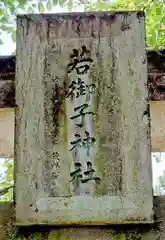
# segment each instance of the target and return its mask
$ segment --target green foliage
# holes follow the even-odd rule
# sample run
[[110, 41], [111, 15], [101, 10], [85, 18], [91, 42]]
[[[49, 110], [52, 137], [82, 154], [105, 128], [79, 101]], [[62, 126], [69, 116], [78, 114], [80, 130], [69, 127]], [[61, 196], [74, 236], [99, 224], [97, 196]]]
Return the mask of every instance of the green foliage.
[[45, 7], [44, 9], [44, 5], [40, 0], [38, 3], [38, 12], [40, 13], [44, 13]]
[[153, 166], [154, 167], [153, 170], [153, 174], [154, 172], [156, 173], [155, 169], [154, 168], [157, 168], [161, 170], [162, 171], [161, 176], [160, 174], [158, 178], [157, 176], [156, 184], [154, 184], [154, 195], [164, 195], [165, 193], [165, 169], [163, 172], [164, 167], [163, 164], [165, 160], [165, 155], [161, 152], [155, 152], [157, 153], [152, 153], [152, 162], [154, 163]]
[[159, 178], [159, 180], [161, 188], [165, 189], [165, 170], [164, 172]]
[[163, 171], [163, 174], [159, 177], [156, 185], [154, 191], [155, 189], [155, 195], [164, 195], [165, 193], [165, 171]]
[[13, 159], [4, 159], [3, 163], [0, 166], [1, 172], [3, 171], [2, 175], [1, 173], [0, 176], [0, 201], [12, 201], [13, 197], [13, 183], [14, 185], [13, 179], [14, 163]]
[[16, 15], [19, 14], [25, 13], [29, 14], [40, 13], [48, 12], [54, 7], [62, 1], [62, 2], [65, 0], [59, 0], [61, 1], [55, 0], [49, 0], [45, 1], [41, 0], [4, 0], [0, 2], [0, 44], [3, 44], [1, 35], [2, 31], [6, 32], [11, 34], [11, 37], [14, 42], [15, 42], [16, 38]]
[[51, 11], [52, 7], [52, 2], [49, 0], [48, 1], [46, 4], [46, 7], [48, 11]]
[[0, 196], [2, 196], [10, 192], [8, 191], [12, 188], [14, 187], [12, 186], [7, 187], [2, 189], [0, 189]]

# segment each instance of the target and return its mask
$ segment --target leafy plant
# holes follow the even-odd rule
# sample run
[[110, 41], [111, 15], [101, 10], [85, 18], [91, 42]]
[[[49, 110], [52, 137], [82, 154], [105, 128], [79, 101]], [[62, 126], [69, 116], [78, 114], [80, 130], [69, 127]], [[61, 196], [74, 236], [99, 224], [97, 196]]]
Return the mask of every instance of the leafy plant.
[[2, 196], [8, 193], [11, 188], [13, 188], [13, 186], [11, 186], [1, 189], [0, 190], [0, 196]]
[[158, 178], [157, 183], [154, 190], [155, 190], [155, 195], [164, 195], [165, 193], [165, 171], [163, 171], [163, 174]]
[[0, 166], [1, 171], [2, 173], [0, 175], [0, 201], [12, 201], [13, 197], [13, 186], [14, 182], [13, 179], [14, 179], [13, 175], [14, 169], [14, 163], [13, 159], [4, 159], [3, 163]]

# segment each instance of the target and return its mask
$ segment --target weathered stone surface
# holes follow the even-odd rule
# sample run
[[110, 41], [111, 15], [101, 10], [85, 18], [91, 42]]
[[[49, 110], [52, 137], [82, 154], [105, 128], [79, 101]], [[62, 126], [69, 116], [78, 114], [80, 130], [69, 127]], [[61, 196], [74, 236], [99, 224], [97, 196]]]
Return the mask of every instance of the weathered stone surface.
[[[151, 174], [149, 121], [147, 109], [148, 104], [147, 81], [147, 70], [144, 31], [144, 15], [136, 12], [128, 13], [85, 13], [79, 14], [18, 16], [16, 92], [16, 124], [17, 194], [17, 203], [16, 214], [17, 224], [77, 224], [106, 225], [110, 223], [114, 224], [124, 222], [152, 222], [152, 189]], [[76, 90], [74, 100], [71, 100], [72, 90]], [[79, 148], [75, 148], [74, 144], [79, 144]], [[85, 119], [81, 123], [82, 115]]]
[[128, 225], [96, 227], [80, 227], [76, 226], [72, 227], [61, 227], [39, 226], [23, 227], [19, 228], [14, 226], [14, 220], [15, 216], [14, 207], [12, 204], [0, 204], [0, 215], [1, 216], [0, 221], [1, 225], [0, 234], [2, 230], [3, 235], [0, 235], [0, 240], [12, 240], [10, 239], [19, 240], [21, 239], [28, 240], [78, 240], [76, 239], [83, 240], [96, 240], [94, 239], [101, 240], [165, 240], [165, 197], [163, 196], [161, 197], [155, 197], [154, 199], [155, 219], [155, 223], [150, 225], [143, 224], [139, 225]]

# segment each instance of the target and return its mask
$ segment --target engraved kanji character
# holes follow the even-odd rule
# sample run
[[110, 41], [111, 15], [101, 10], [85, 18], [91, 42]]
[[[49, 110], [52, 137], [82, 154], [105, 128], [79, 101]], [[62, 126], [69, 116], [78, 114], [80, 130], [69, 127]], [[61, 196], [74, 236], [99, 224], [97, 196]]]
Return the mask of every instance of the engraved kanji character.
[[80, 134], [75, 133], [77, 134], [75, 134], [76, 140], [69, 143], [74, 146], [68, 151], [76, 150], [75, 151], [75, 156], [77, 156], [78, 149], [82, 147], [82, 140]]
[[71, 89], [67, 96], [66, 95], [67, 99], [70, 95], [72, 100], [74, 99], [74, 97], [78, 98], [79, 96], [87, 94], [86, 93], [86, 87], [84, 83], [84, 81], [79, 78], [78, 79], [77, 83], [76, 81], [72, 81], [72, 82], [69, 86], [70, 90]]
[[74, 146], [68, 151], [72, 151], [75, 150], [75, 156], [77, 156], [78, 149], [81, 148], [87, 149], [87, 156], [90, 156], [90, 147], [93, 146], [93, 145], [96, 141], [97, 140], [93, 137], [91, 137], [89, 132], [85, 131], [85, 136], [86, 134], [85, 139], [84, 137], [82, 141], [82, 139], [79, 133], [78, 135], [77, 133], [75, 134], [76, 140], [69, 143]]
[[[71, 63], [68, 64], [68, 73], [72, 72], [75, 68], [78, 75], [79, 75], [87, 73], [89, 69], [90, 68], [88, 63], [94, 62], [93, 61], [89, 56], [90, 52], [91, 51], [87, 50], [86, 46], [82, 46], [81, 53], [79, 50], [75, 49], [73, 49], [73, 55], [72, 53], [70, 57], [71, 59]], [[76, 66], [80, 63], [82, 63], [82, 65], [78, 66]]]
[[69, 118], [71, 119], [74, 120], [72, 119], [76, 119], [80, 117], [81, 117], [81, 123], [79, 124], [75, 124], [79, 127], [83, 127], [84, 126], [85, 116], [87, 114], [94, 115], [94, 113], [90, 111], [86, 112], [84, 112], [87, 107], [88, 109], [89, 105], [88, 104], [84, 104], [79, 106], [74, 108], [74, 111], [78, 111], [80, 112], [76, 115]]
[[77, 98], [81, 95], [85, 95], [86, 93], [86, 89], [84, 81], [79, 78], [78, 79], [77, 85], [78, 85], [77, 89], [77, 93], [76, 98]]
[[88, 161], [87, 164], [87, 171], [84, 172], [84, 175], [88, 176], [86, 178], [82, 179], [81, 180], [82, 183], [85, 183], [89, 181], [93, 180], [97, 183], [99, 184], [101, 179], [98, 177], [94, 176], [95, 171], [92, 166], [92, 163]]
[[72, 101], [75, 95], [74, 91], [76, 90], [76, 83], [77, 85], [76, 81], [72, 81], [72, 82], [69, 86], [70, 90], [71, 89], [67, 96], [66, 97], [67, 99], [70, 95], [71, 97]]
[[73, 182], [73, 184], [77, 187], [79, 187], [82, 177], [83, 177], [81, 167], [82, 167], [81, 163], [77, 162], [75, 162], [74, 166], [75, 164], [75, 171], [74, 171], [70, 173], [70, 177], [71, 177], [73, 178], [69, 181], [72, 182]]
[[91, 137], [89, 132], [85, 131], [85, 133], [86, 137], [84, 138], [82, 142], [82, 146], [87, 149], [87, 156], [90, 156], [90, 147], [93, 146], [93, 145], [96, 141], [97, 140], [93, 137]]

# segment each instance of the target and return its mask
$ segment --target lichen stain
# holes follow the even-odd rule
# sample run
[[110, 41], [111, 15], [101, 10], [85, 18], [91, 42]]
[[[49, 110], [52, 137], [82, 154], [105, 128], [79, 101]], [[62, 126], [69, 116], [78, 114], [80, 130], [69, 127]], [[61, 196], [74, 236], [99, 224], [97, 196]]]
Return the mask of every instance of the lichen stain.
[[125, 31], [130, 29], [130, 28], [129, 24], [123, 23], [122, 22], [120, 29], [122, 30], [120, 31]]
[[[131, 65], [130, 61], [128, 61], [128, 69], [131, 77], [132, 76], [133, 77], [134, 76], [134, 72]], [[130, 79], [131, 81], [131, 78]]]
[[136, 186], [138, 189], [139, 183], [139, 179], [138, 174], [140, 169], [139, 166], [139, 162], [140, 156], [136, 156], [136, 154], [137, 154], [139, 153], [140, 155], [139, 150], [139, 141], [137, 136], [134, 140], [133, 146], [132, 148], [135, 155], [131, 157], [133, 157], [134, 158], [139, 160], [136, 161], [136, 165], [134, 165], [133, 169], [132, 178], [133, 182]]
[[141, 93], [139, 87], [136, 87], [135, 89], [135, 93], [134, 91], [136, 98], [136, 99], [140, 99], [141, 95]]
[[[56, 144], [56, 140], [57, 142], [59, 137], [60, 131], [60, 124], [64, 121], [65, 128], [64, 132], [65, 138], [65, 142], [67, 142], [67, 132], [66, 117], [67, 119], [66, 112], [65, 99], [68, 89], [67, 89], [68, 87], [66, 81], [68, 81], [64, 79], [64, 81], [61, 85], [60, 82], [60, 78], [59, 80], [57, 76], [52, 80], [54, 82], [52, 92], [52, 96], [50, 96], [51, 106], [52, 104], [52, 110], [51, 112], [53, 124], [52, 134], [52, 138], [53, 144]], [[61, 122], [61, 118], [63, 118], [63, 119]]]
[[64, 145], [67, 150], [68, 144], [68, 124], [67, 113], [67, 109], [66, 102], [65, 100], [64, 107], [64, 124], [63, 131]]
[[54, 139], [57, 139], [58, 135], [59, 137], [60, 127], [60, 116], [62, 112], [62, 107], [64, 103], [64, 91], [56, 82], [53, 90], [52, 99], [53, 108], [52, 106], [52, 110], [53, 124], [53, 131]]
[[88, 14], [86, 14], [82, 15], [84, 14], [79, 15], [75, 13], [75, 14], [66, 16], [68, 15], [66, 15], [62, 17], [66, 20], [67, 17], [67, 20], [71, 20], [72, 22], [76, 22], [80, 24], [82, 23], [82, 21], [84, 18], [85, 16], [86, 21], [89, 22], [96, 21], [96, 18], [98, 18], [103, 21], [106, 21], [108, 23], [112, 23], [116, 20], [117, 14], [118, 13], [112, 12], [113, 13], [109, 13], [99, 12], [101, 13], [92, 14], [94, 13]]
[[140, 11], [136, 13], [138, 14], [136, 15], [139, 21], [139, 23], [142, 17], [145, 17], [145, 15], [144, 11]]
[[98, 196], [102, 196], [106, 194], [105, 187], [106, 185], [104, 173], [104, 165], [102, 160], [104, 157], [103, 153], [102, 152], [99, 147], [101, 143], [99, 132], [99, 126], [100, 116], [101, 98], [102, 92], [101, 94], [102, 84], [102, 79], [103, 75], [102, 72], [98, 71], [98, 70], [94, 65], [91, 69], [89, 76], [92, 80], [92, 84], [93, 83], [97, 85], [97, 89], [96, 92], [93, 97], [93, 101], [96, 114], [93, 123], [93, 129], [94, 135], [95, 135], [98, 142], [98, 148], [96, 153], [95, 156], [96, 171], [97, 171], [99, 175], [102, 180], [99, 185], [96, 185], [96, 189], [95, 189], [97, 197]]
[[[107, 169], [109, 168], [108, 161], [115, 162], [118, 154], [117, 149], [114, 149], [112, 156], [107, 157], [110, 150], [106, 145], [109, 144], [109, 147], [116, 137], [117, 140], [117, 133], [118, 135], [116, 121], [118, 113], [115, 113], [114, 110], [118, 111], [116, 106], [121, 104], [117, 102], [118, 98], [115, 96], [117, 92], [116, 86], [114, 81], [114, 77], [115, 61], [114, 56], [112, 56], [111, 82], [109, 87], [106, 83], [106, 78], [103, 71], [102, 72], [103, 66], [103, 59], [101, 54], [98, 58], [98, 64], [100, 71], [94, 68], [91, 69], [90, 75], [92, 79], [94, 79], [97, 89], [96, 93], [93, 100], [96, 116], [93, 122], [93, 130], [96, 137], [98, 146], [97, 147], [97, 152], [95, 156], [95, 161], [98, 174], [99, 173], [102, 180], [100, 184], [96, 188], [96, 194], [100, 196], [101, 195], [105, 195], [111, 188], [111, 191], [121, 190], [122, 183], [122, 179], [118, 175], [118, 167], [114, 167], [115, 175], [110, 178], [110, 175]], [[112, 130], [108, 136], [106, 133], [102, 133], [103, 128], [104, 128], [101, 122], [104, 118], [103, 113], [105, 112], [105, 118], [109, 118], [109, 124], [108, 122], [109, 127], [117, 131], [112, 132]], [[107, 177], [109, 181], [114, 181], [116, 186], [114, 189], [113, 183], [107, 183]], [[122, 167], [120, 162], [120, 172], [122, 172]], [[114, 159], [107, 159], [111, 157]], [[108, 93], [108, 98], [106, 97]]]
[[98, 150], [98, 151], [95, 156], [95, 159], [97, 171], [99, 174], [102, 181], [101, 181], [99, 185], [96, 185], [96, 196], [102, 196], [106, 195], [106, 182], [104, 178], [104, 165], [102, 163], [103, 153], [102, 155], [101, 151]]

